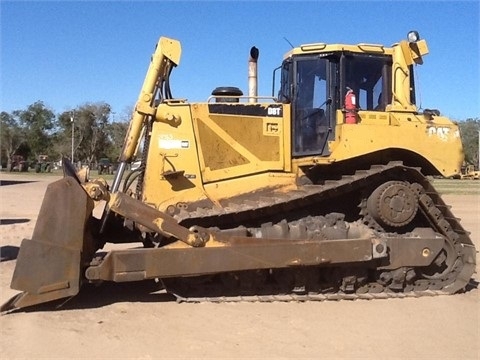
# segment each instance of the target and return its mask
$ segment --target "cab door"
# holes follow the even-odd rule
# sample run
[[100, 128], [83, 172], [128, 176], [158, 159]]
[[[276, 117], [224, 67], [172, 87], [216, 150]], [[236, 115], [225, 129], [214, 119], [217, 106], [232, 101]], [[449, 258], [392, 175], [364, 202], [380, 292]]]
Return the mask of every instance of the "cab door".
[[293, 75], [292, 80], [293, 84], [292, 105], [292, 136], [293, 156], [319, 155], [324, 156], [329, 155], [328, 140], [334, 137], [335, 121], [333, 108], [332, 106], [335, 102], [335, 85], [337, 82], [337, 62], [332, 61], [330, 54], [322, 54], [322, 56], [300, 56], [294, 59], [293, 64]]

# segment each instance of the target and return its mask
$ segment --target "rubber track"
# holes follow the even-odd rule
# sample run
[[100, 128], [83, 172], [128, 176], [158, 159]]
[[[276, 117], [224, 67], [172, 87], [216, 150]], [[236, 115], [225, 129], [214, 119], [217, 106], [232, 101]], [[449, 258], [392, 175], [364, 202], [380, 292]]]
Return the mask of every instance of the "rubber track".
[[[216, 302], [261, 301], [265, 302], [278, 301], [312, 301], [397, 298], [444, 295], [456, 293], [466, 287], [475, 269], [475, 249], [467, 231], [463, 228], [426, 177], [416, 168], [404, 166], [402, 162], [391, 162], [386, 165], [375, 165], [367, 170], [359, 170], [353, 175], [345, 176], [338, 180], [327, 181], [321, 185], [305, 185], [292, 192], [284, 193], [273, 193], [269, 196], [264, 195], [256, 201], [249, 201], [244, 198], [230, 199], [230, 203], [224, 208], [198, 209], [192, 212], [182, 211], [176, 217], [180, 223], [194, 223], [200, 226], [207, 227], [227, 222], [235, 226], [241, 225], [245, 222], [259, 217], [266, 218], [282, 212], [288, 213], [293, 210], [334, 198], [346, 192], [356, 192], [369, 187], [373, 183], [379, 183], [391, 180], [398, 180], [421, 184], [422, 188], [418, 189], [420, 209], [429, 220], [432, 228], [446, 237], [454, 246], [457, 253], [457, 261], [452, 271], [455, 275], [454, 282], [430, 281], [423, 290], [408, 289], [404, 292], [395, 292], [385, 287], [378, 293], [378, 284], [372, 293], [368, 289], [362, 293], [345, 293], [341, 292], [322, 294], [302, 294], [220, 297], [184, 297], [171, 291], [180, 302]], [[255, 199], [254, 193], [251, 199]]]

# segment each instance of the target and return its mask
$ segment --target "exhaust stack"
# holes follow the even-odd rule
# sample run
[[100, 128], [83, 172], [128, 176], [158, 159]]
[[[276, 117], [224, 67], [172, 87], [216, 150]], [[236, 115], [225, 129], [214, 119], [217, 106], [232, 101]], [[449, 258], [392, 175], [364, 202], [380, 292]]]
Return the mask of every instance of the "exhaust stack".
[[248, 69], [248, 87], [249, 91], [248, 93], [249, 99], [249, 103], [257, 103], [258, 89], [257, 66], [257, 62], [259, 55], [259, 50], [254, 45], [250, 50], [250, 55]]

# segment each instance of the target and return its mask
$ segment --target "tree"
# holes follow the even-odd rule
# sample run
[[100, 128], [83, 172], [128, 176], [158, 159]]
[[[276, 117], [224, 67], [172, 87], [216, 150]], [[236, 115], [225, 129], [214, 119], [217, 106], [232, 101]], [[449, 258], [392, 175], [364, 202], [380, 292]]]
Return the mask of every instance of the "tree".
[[6, 112], [1, 112], [0, 117], [0, 151], [1, 163], [2, 167], [6, 167], [8, 165], [12, 155], [19, 149], [22, 143], [24, 143], [24, 138], [20, 128], [16, 120], [13, 115]]
[[119, 158], [122, 148], [125, 137], [129, 124], [128, 122], [123, 121], [121, 122], [114, 122], [110, 124], [106, 127], [106, 131], [108, 135], [109, 141], [109, 146], [104, 155], [112, 160], [115, 160]]
[[480, 122], [480, 118], [470, 118], [465, 121], [459, 122], [460, 131], [465, 154], [465, 162], [469, 164], [478, 165], [479, 163], [479, 140]]
[[[103, 102], [97, 103], [87, 103], [78, 107], [74, 110], [65, 112], [59, 115], [59, 126], [63, 130], [58, 134], [58, 138], [63, 140], [64, 145], [58, 144], [56, 148], [64, 154], [69, 152], [65, 150], [69, 147], [64, 144], [71, 144], [65, 141], [71, 135], [71, 127], [74, 126], [74, 153], [75, 159], [90, 164], [94, 163], [101, 157], [105, 156], [105, 151], [109, 145], [109, 137], [107, 133], [108, 121], [111, 110], [110, 105]], [[73, 115], [73, 123], [70, 121]]]
[[53, 140], [52, 136], [55, 125], [55, 115], [52, 110], [51, 110], [44, 105], [42, 101], [38, 101], [33, 104], [29, 105], [26, 110], [15, 110], [13, 113], [13, 117], [17, 119], [17, 123], [21, 130], [21, 136], [28, 145], [28, 146], [36, 159], [39, 154], [46, 154], [50, 155], [53, 149]]

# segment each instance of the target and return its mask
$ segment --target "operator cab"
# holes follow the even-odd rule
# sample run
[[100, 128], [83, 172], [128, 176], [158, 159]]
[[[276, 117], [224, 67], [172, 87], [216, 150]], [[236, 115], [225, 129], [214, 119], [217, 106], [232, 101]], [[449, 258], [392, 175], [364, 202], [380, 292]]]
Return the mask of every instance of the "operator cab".
[[[281, 66], [280, 87], [278, 94], [278, 101], [286, 103], [290, 103], [292, 108], [292, 155], [298, 157], [309, 155], [325, 156], [329, 155], [328, 141], [335, 139], [335, 126], [339, 123], [345, 123], [344, 119], [337, 119], [337, 110], [341, 110], [345, 114], [345, 96], [349, 88], [356, 94], [356, 105], [358, 110], [379, 111], [385, 111], [387, 104], [391, 103], [392, 95], [391, 77], [392, 69], [392, 54], [385, 54], [382, 47], [374, 45], [367, 45], [370, 52], [362, 51], [361, 45], [346, 47], [355, 48], [358, 52], [349, 51], [345, 50], [346, 46], [320, 44], [302, 46], [292, 51]], [[331, 47], [333, 51], [326, 51]]]

